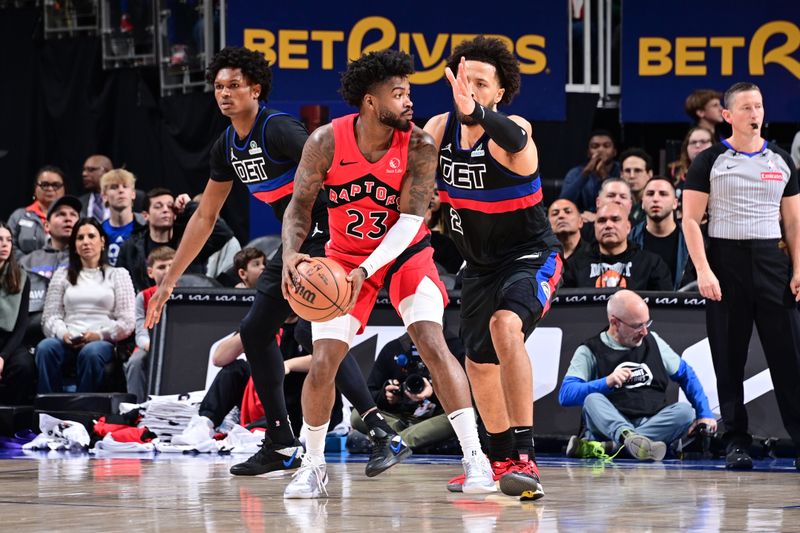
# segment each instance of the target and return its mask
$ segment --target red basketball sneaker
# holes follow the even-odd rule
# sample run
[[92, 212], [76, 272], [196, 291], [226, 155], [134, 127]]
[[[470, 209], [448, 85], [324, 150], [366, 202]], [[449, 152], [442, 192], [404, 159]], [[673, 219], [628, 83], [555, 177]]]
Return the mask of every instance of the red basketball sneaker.
[[499, 483], [501, 492], [507, 495], [514, 496], [520, 496], [525, 495], [527, 499], [535, 500], [544, 497], [544, 492], [541, 483], [538, 467], [535, 461], [524, 456], [519, 461], [510, 460], [506, 470], [500, 478]]

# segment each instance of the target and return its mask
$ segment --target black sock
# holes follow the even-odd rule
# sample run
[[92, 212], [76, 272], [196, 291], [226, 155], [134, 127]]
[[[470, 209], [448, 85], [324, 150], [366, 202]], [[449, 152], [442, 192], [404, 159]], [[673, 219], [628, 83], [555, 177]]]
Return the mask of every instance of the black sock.
[[278, 444], [284, 444], [289, 445], [294, 443], [295, 438], [288, 417], [281, 420], [273, 420], [267, 422], [267, 434], [272, 442]]
[[494, 434], [487, 432], [488, 440], [488, 457], [491, 462], [500, 461], [505, 461], [512, 457], [514, 446], [514, 435], [511, 428], [510, 428], [502, 432]]
[[518, 459], [524, 461], [529, 459], [531, 460], [535, 459], [534, 441], [533, 434], [533, 426], [519, 426], [517, 427], [512, 427], [514, 442], [514, 449], [515, 455], [514, 459]]
[[369, 429], [371, 430], [379, 428], [388, 434], [395, 434], [395, 432], [388, 424], [384, 418], [377, 409], [371, 411], [367, 414], [361, 417]]

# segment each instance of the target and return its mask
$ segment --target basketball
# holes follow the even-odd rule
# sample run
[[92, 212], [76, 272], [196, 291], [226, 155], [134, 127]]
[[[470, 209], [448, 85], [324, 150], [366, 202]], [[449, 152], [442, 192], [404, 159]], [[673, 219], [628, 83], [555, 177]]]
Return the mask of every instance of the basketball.
[[298, 282], [290, 292], [288, 300], [293, 311], [300, 317], [308, 321], [319, 322], [328, 321], [341, 315], [350, 298], [351, 292], [351, 285], [346, 279], [347, 273], [341, 265], [329, 258], [313, 258], [308, 261], [301, 262], [297, 268], [299, 276]]

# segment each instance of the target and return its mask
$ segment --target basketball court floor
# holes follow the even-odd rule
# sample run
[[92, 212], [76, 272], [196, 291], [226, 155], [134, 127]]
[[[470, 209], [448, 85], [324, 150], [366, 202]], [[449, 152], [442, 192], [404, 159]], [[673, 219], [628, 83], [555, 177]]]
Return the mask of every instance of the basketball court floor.
[[704, 532], [771, 531], [800, 532], [800, 476], [789, 459], [757, 461], [755, 471], [742, 473], [726, 471], [720, 461], [667, 461], [661, 464], [643, 464], [621, 459], [610, 464], [548, 456], [539, 458], [546, 497], [536, 502], [524, 502], [502, 495], [467, 495], [448, 493], [444, 483], [462, 470], [456, 457], [418, 456], [373, 479], [363, 475], [365, 456], [329, 455], [328, 498], [317, 500], [284, 500], [281, 493], [288, 479], [242, 478], [229, 475], [228, 468], [244, 456], [174, 455], [133, 455], [95, 456], [57, 452], [13, 453], [0, 461], [0, 531], [161, 532], [206, 531], [212, 532], [331, 531], [371, 532], [376, 531], [464, 531], [469, 532], [700, 531]]

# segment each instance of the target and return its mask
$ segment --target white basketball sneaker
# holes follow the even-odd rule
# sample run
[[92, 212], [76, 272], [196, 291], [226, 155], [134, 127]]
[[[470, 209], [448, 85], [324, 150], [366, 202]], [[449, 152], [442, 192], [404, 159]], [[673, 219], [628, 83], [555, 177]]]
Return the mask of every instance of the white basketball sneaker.
[[486, 493], [496, 492], [497, 488], [493, 476], [491, 465], [487, 457], [481, 453], [477, 453], [469, 457], [463, 457], [462, 462], [465, 473], [465, 479], [463, 485], [462, 492], [467, 494]]
[[315, 498], [319, 498], [327, 495], [326, 485], [328, 481], [326, 466], [324, 459], [318, 463], [311, 459], [307, 455], [303, 457], [302, 463], [298, 471], [294, 473], [293, 478], [284, 491], [284, 498], [290, 499], [303, 498], [301, 499]]

